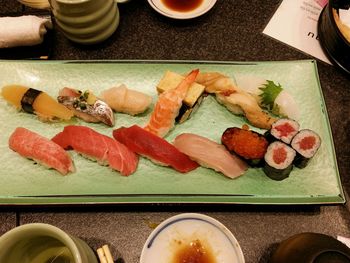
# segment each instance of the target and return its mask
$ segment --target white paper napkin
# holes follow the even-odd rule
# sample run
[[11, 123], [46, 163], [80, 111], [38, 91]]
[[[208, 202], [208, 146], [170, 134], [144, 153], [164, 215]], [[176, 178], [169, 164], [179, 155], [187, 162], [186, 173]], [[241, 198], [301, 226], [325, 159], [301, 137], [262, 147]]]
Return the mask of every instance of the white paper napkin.
[[0, 17], [0, 48], [6, 48], [20, 46], [31, 46], [39, 44], [43, 42], [44, 36], [47, 31], [47, 28], [52, 28], [52, 24], [50, 19], [42, 18], [31, 15], [26, 16], [14, 17]]

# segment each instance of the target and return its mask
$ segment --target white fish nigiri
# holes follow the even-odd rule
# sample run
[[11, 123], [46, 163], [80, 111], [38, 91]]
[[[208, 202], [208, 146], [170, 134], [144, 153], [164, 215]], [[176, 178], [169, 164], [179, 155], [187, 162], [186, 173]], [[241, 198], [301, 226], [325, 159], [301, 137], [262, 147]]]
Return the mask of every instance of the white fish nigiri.
[[285, 117], [287, 117], [291, 119], [298, 120], [300, 116], [300, 112], [297, 104], [293, 97], [286, 90], [282, 88], [280, 84], [276, 85], [274, 82], [260, 77], [247, 75], [236, 75], [235, 78], [237, 86], [251, 94], [255, 97], [258, 102], [260, 106], [272, 111], [272, 113]]
[[177, 136], [174, 141], [174, 146], [181, 152], [189, 156], [193, 160], [199, 163], [201, 166], [213, 169], [224, 174], [226, 176], [233, 179], [241, 175], [246, 171], [248, 167], [246, 163], [237, 157], [228, 152], [224, 146], [213, 141], [209, 139], [195, 134], [189, 133], [184, 133]]
[[138, 91], [127, 88], [123, 83], [122, 85], [105, 90], [100, 94], [100, 98], [108, 104], [111, 108], [117, 112], [121, 112], [133, 115], [139, 114], [145, 111], [150, 105], [152, 101], [152, 97], [148, 95]]

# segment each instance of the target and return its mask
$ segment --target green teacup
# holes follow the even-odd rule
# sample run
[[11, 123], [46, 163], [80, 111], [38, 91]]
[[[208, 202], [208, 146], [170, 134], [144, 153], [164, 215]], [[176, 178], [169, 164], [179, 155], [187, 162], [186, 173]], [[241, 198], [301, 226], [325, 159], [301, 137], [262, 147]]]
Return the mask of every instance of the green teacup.
[[59, 28], [66, 37], [72, 41], [82, 44], [95, 44], [103, 41], [113, 34], [119, 24], [119, 11], [117, 3], [121, 2], [125, 2], [125, 0], [49, 0], [54, 18], [55, 16], [56, 23]]
[[37, 223], [33, 223], [17, 227], [11, 230], [0, 237], [0, 262], [17, 263], [17, 262], [26, 263], [96, 263], [98, 262], [94, 253], [90, 247], [85, 242], [78, 238], [69, 235], [57, 227], [47, 224]]

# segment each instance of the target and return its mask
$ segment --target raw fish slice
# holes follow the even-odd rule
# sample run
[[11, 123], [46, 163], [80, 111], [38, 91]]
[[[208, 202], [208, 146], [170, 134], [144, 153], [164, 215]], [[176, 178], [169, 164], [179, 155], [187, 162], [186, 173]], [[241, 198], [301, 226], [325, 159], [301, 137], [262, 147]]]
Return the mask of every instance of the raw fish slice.
[[9, 85], [3, 87], [1, 93], [5, 100], [14, 105], [17, 109], [21, 109], [26, 112], [30, 113], [34, 113], [38, 116], [40, 120], [49, 121], [53, 121], [57, 119], [68, 120], [73, 117], [73, 112], [57, 102], [57, 101], [44, 92], [34, 89], [23, 86], [17, 85]]
[[175, 118], [177, 117], [183, 101], [191, 84], [194, 82], [199, 72], [198, 68], [197, 70], [194, 70], [189, 74], [186, 77], [175, 89], [168, 90], [159, 95], [158, 100], [152, 113], [148, 124], [146, 125], [145, 129], [150, 132], [155, 134], [160, 137], [164, 137], [173, 127], [175, 122]]
[[127, 176], [131, 174], [136, 170], [138, 162], [138, 158], [136, 154], [130, 150], [124, 145], [113, 139], [105, 135], [99, 133], [90, 128], [83, 126], [77, 126], [71, 125], [65, 127], [63, 131], [57, 134], [52, 140], [53, 141], [65, 149], [73, 149], [77, 152], [91, 159], [97, 160], [98, 163], [103, 165], [107, 164], [113, 169], [119, 171], [122, 175]]
[[10, 149], [14, 150], [22, 156], [33, 160], [41, 164], [50, 168], [54, 168], [62, 174], [65, 175], [69, 172], [74, 172], [74, 167], [72, 161], [68, 153], [61, 147], [55, 143], [48, 139], [25, 128], [19, 127], [18, 126], [12, 134], [9, 139], [9, 145]]
[[117, 112], [121, 112], [133, 115], [139, 114], [145, 111], [150, 105], [152, 101], [152, 97], [148, 95], [141, 92], [135, 90], [129, 89], [123, 84], [119, 86], [111, 88], [102, 92], [100, 97], [114, 110]]
[[107, 103], [99, 99], [93, 95], [91, 91], [87, 91], [83, 92], [82, 91], [65, 87], [59, 91], [58, 102], [62, 104], [74, 112], [74, 115], [82, 119], [87, 122], [102, 122], [109, 126], [114, 126], [115, 121], [113, 112]]
[[200, 164], [205, 167], [210, 168], [222, 173], [226, 176], [230, 178], [235, 178], [243, 174], [248, 168], [247, 164], [237, 157], [231, 154], [226, 150], [224, 146], [201, 136], [189, 133], [185, 133], [176, 137], [174, 142], [174, 146], [180, 151], [184, 153], [194, 160]]
[[173, 168], [178, 171], [184, 173], [188, 172], [197, 168], [198, 164], [190, 159], [189, 157], [177, 150], [173, 145], [169, 143], [165, 140], [155, 135], [136, 125], [134, 125], [128, 128], [123, 127], [113, 131], [114, 138], [124, 144], [130, 149], [135, 152], [150, 159], [158, 164], [174, 167]]

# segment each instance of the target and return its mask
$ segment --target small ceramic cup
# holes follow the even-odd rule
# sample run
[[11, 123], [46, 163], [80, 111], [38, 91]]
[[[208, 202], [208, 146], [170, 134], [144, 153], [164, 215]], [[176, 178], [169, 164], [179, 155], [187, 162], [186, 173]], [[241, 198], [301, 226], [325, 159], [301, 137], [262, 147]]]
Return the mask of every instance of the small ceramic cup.
[[72, 41], [82, 44], [95, 44], [103, 41], [112, 35], [118, 26], [120, 17], [117, 3], [121, 2], [125, 2], [125, 0], [49, 0], [52, 12], [55, 18], [56, 24], [65, 36]]
[[85, 242], [78, 238], [69, 235], [57, 227], [48, 224], [38, 223], [33, 223], [17, 227], [9, 231], [0, 237], [0, 262], [52, 262], [87, 263], [98, 263], [97, 259], [93, 251]]

